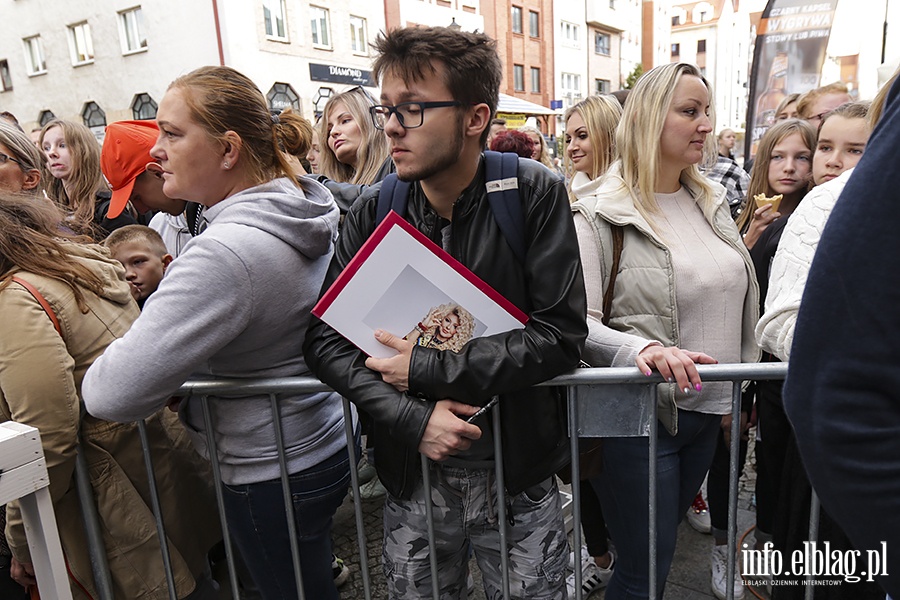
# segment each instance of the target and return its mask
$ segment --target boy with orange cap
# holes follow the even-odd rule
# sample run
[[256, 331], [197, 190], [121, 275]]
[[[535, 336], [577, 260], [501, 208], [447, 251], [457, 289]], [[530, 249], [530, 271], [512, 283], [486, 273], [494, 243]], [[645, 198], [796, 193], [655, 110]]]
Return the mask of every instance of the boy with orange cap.
[[120, 121], [108, 125], [101, 153], [101, 168], [112, 189], [112, 198], [109, 206], [108, 217], [113, 218], [121, 214], [129, 202], [140, 215], [160, 211], [150, 221], [149, 226], [161, 235], [169, 252], [175, 257], [191, 237], [184, 213], [187, 204], [185, 200], [168, 198], [162, 191], [163, 182], [160, 167], [149, 154], [160, 133], [155, 121]]

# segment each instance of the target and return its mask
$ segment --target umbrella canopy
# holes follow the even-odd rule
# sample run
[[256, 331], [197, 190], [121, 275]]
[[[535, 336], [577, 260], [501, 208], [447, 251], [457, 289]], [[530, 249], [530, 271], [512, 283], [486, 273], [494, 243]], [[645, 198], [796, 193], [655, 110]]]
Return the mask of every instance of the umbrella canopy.
[[532, 115], [556, 115], [561, 114], [561, 112], [512, 96], [500, 92], [499, 97], [499, 103], [497, 109], [497, 113], [506, 113]]

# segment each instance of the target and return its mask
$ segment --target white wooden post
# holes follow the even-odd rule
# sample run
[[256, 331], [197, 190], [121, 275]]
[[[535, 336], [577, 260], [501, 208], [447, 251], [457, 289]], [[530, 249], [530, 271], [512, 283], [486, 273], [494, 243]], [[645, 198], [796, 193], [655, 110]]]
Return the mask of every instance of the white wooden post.
[[63, 600], [72, 600], [64, 559], [48, 485], [49, 481], [38, 429], [11, 421], [0, 424], [0, 505], [18, 499], [41, 597]]

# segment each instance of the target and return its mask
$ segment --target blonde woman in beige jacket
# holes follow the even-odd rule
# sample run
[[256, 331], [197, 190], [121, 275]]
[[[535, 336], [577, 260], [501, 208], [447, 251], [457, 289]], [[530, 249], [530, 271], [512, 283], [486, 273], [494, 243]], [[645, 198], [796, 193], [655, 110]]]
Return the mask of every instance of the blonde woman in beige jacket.
[[[620, 158], [606, 175], [590, 185], [578, 186], [578, 200], [573, 206], [587, 288], [589, 337], [582, 357], [595, 366], [636, 366], [648, 376], [658, 371], [669, 383], [659, 386], [659, 420], [657, 435], [657, 578], [660, 598], [674, 554], [677, 525], [693, 500], [710, 465], [723, 415], [731, 412], [730, 384], [701, 382], [695, 364], [754, 361], [759, 357], [752, 331], [758, 315], [758, 291], [748, 253], [731, 218], [722, 186], [706, 181], [697, 166], [709, 151], [714, 152], [711, 87], [694, 65], [670, 64], [652, 70], [641, 78], [626, 103], [615, 141]], [[604, 472], [592, 481], [618, 552], [616, 569], [605, 594], [608, 600], [648, 598], [648, 444], [644, 438], [611, 438], [604, 441]], [[603, 295], [611, 276], [614, 228], [623, 233], [623, 245], [615, 281], [608, 324], [603, 324]]]

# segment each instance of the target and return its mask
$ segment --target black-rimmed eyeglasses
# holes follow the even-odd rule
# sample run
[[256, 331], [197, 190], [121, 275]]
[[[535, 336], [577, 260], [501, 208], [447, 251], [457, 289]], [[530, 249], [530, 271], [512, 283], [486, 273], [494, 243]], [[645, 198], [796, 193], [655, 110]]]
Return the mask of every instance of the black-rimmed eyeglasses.
[[26, 169], [22, 162], [15, 158], [4, 153], [0, 152], [0, 165], [6, 164], [9, 160], [19, 165], [22, 169]]
[[399, 123], [404, 129], [419, 128], [423, 123], [424, 110], [431, 108], [453, 107], [464, 105], [459, 101], [438, 101], [436, 102], [406, 102], [394, 106], [384, 105], [376, 105], [369, 108], [376, 129], [383, 130], [392, 115], [396, 115]]

